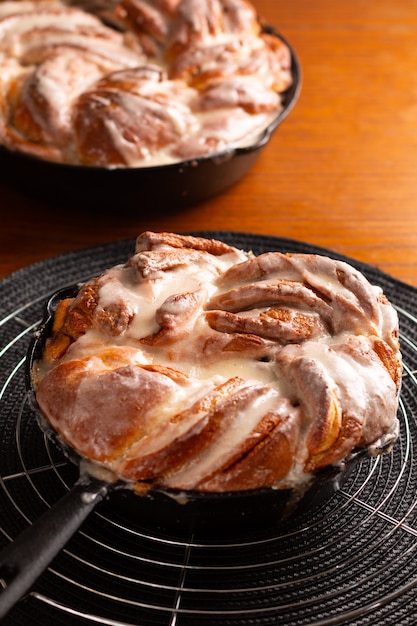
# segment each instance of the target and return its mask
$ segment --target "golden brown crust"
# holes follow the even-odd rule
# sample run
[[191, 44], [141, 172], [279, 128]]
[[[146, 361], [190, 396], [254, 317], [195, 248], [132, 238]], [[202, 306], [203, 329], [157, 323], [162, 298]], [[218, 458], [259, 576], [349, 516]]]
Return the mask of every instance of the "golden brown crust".
[[162, 245], [167, 248], [166, 255], [168, 254], [169, 248], [180, 249], [185, 250], [189, 249], [206, 252], [215, 256], [231, 253], [235, 253], [235, 248], [219, 240], [211, 239], [189, 235], [182, 235], [174, 233], [146, 231], [138, 236], [136, 242], [136, 252], [147, 250], [151, 251], [155, 254], [158, 245]]
[[251, 334], [265, 338], [277, 340], [286, 343], [308, 339], [324, 334], [326, 328], [319, 316], [315, 314], [309, 314], [282, 308], [271, 308], [266, 311], [262, 310], [256, 315], [245, 316], [244, 314], [237, 314], [226, 311], [208, 311], [205, 316], [210, 327], [220, 332], [227, 332]]
[[373, 342], [373, 348], [375, 352], [381, 360], [384, 366], [389, 373], [397, 388], [399, 388], [401, 380], [402, 371], [401, 364], [400, 364], [396, 353], [386, 342], [381, 340], [382, 339], [375, 338]]

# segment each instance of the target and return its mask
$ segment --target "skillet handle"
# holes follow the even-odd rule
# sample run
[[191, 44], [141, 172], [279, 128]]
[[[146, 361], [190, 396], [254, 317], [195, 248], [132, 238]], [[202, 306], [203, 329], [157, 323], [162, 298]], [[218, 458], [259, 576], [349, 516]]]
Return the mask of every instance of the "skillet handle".
[[111, 485], [91, 476], [82, 476], [68, 493], [34, 523], [22, 532], [15, 540], [0, 552], [0, 621], [17, 602], [27, 593], [38, 578], [78, 529], [99, 502], [105, 498]]

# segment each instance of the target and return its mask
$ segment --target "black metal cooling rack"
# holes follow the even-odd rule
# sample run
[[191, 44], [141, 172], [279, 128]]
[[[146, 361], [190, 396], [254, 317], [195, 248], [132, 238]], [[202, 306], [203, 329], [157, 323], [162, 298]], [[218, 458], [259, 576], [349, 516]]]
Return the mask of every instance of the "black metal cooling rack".
[[[143, 524], [109, 502], [97, 508], [27, 595], [4, 619], [5, 626], [102, 624], [112, 626], [324, 626], [336, 624], [400, 626], [416, 624], [417, 600], [417, 472], [414, 458], [417, 452], [417, 319], [413, 312], [417, 302], [417, 290], [395, 280], [376, 269], [343, 257], [361, 270], [373, 282], [379, 284], [399, 311], [404, 375], [400, 404], [401, 435], [391, 455], [364, 461], [331, 499], [305, 515], [279, 526], [214, 537], [189, 531], [177, 532]], [[130, 257], [135, 242], [129, 240], [49, 259], [15, 273], [0, 282], [0, 548], [10, 542], [67, 491], [76, 479], [76, 470], [38, 429], [26, 399], [24, 376], [25, 354], [33, 331], [41, 318], [44, 301], [55, 289], [88, 277]], [[213, 232], [196, 234], [215, 237], [257, 254], [269, 250], [316, 253], [337, 256], [331, 251], [290, 240], [241, 233]]]

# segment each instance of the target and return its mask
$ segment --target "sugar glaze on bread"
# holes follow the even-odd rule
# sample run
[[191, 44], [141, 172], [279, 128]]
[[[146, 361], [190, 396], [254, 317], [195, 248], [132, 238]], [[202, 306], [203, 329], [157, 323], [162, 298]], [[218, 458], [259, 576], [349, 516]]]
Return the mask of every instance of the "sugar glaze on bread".
[[396, 312], [379, 287], [371, 285], [361, 273], [344, 262], [317, 255], [271, 252], [255, 256], [216, 240], [170, 233], [143, 232], [137, 239], [136, 249], [126, 263], [114, 267], [82, 285], [76, 297], [61, 301], [56, 311], [52, 335], [48, 340], [43, 357], [36, 366], [37, 401], [45, 418], [60, 437], [83, 456], [114, 471], [120, 477], [151, 487], [210, 492], [238, 491], [263, 487], [284, 488], [301, 487], [319, 468], [342, 463], [357, 448], [377, 449], [381, 442], [394, 442], [398, 434], [397, 402], [402, 370]]

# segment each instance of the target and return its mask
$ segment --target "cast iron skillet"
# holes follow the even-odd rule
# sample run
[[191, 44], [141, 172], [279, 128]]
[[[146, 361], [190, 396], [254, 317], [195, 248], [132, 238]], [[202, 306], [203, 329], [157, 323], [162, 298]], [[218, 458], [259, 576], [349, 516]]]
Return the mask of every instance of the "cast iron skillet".
[[277, 128], [292, 110], [298, 98], [301, 86], [301, 72], [299, 63], [294, 51], [287, 41], [271, 27], [264, 25], [263, 30], [281, 39], [290, 48], [293, 83], [283, 95], [283, 108], [254, 144], [213, 155], [167, 165], [141, 168], [110, 168], [61, 164], [25, 155], [0, 146], [0, 176], [5, 183], [30, 196], [62, 206], [92, 210], [124, 210], [149, 213], [155, 211], [177, 209], [198, 203], [222, 192], [242, 178], [253, 165]]
[[[347, 461], [337, 467], [326, 468], [315, 475], [308, 488], [302, 493], [296, 493], [292, 490], [279, 490], [268, 488], [249, 491], [206, 494], [197, 492], [164, 491], [153, 489], [145, 496], [136, 495], [131, 484], [81, 457], [59, 438], [43, 417], [36, 402], [34, 382], [32, 373], [34, 364], [42, 355], [46, 339], [50, 335], [54, 312], [58, 303], [62, 299], [75, 296], [79, 288], [79, 284], [56, 291], [47, 302], [44, 319], [31, 341], [26, 360], [26, 382], [28, 399], [41, 428], [78, 469], [79, 476], [71, 490], [0, 553], [0, 577], [3, 581], [3, 590], [0, 584], [0, 620], [31, 587], [92, 511], [98, 506], [107, 506], [129, 518], [135, 523], [153, 528], [158, 527], [161, 532], [185, 532], [188, 537], [191, 530], [211, 536], [226, 537], [230, 531], [235, 538], [241, 531], [261, 529], [276, 526], [294, 516], [309, 512], [327, 499], [338, 490], [352, 470], [363, 459], [370, 455], [367, 449], [357, 449]], [[392, 446], [391, 442], [379, 450], [381, 454]]]

